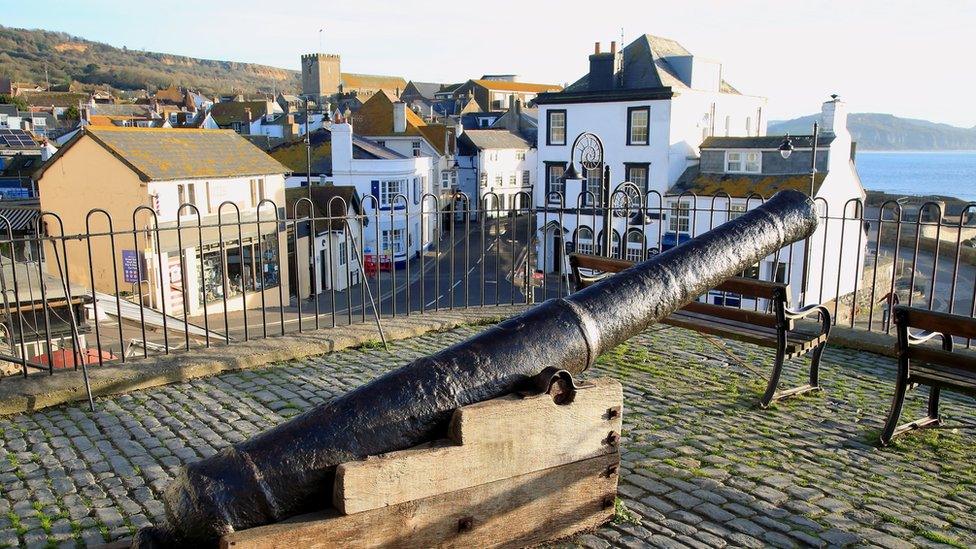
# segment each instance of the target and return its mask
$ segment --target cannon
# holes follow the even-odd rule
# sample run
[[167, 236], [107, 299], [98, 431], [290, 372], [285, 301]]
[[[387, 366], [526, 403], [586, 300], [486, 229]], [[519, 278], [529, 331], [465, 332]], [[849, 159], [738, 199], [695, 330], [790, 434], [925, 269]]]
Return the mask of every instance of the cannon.
[[600, 355], [782, 247], [810, 236], [818, 224], [813, 202], [798, 191], [782, 191], [752, 211], [713, 230], [565, 298], [549, 300], [449, 348], [388, 373], [344, 395], [206, 459], [185, 466], [163, 494], [169, 525], [141, 530], [133, 546], [212, 545], [228, 532], [272, 523], [313, 509], [323, 493], [328, 493], [338, 464], [414, 446], [443, 436], [454, 409], [510, 393], [547, 368], [558, 368], [576, 375], [591, 366]]

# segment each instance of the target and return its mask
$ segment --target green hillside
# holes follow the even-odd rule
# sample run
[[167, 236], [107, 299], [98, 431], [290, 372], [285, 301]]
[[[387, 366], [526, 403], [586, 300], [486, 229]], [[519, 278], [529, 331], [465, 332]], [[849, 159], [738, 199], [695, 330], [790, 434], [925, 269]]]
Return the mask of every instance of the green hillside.
[[165, 87], [174, 84], [190, 87], [209, 95], [224, 92], [270, 92], [274, 90], [297, 91], [300, 81], [300, 72], [256, 64], [209, 60], [159, 53], [130, 50], [90, 41], [63, 33], [40, 30], [19, 29], [0, 26], [0, 76], [19, 82], [45, 83], [45, 70], [52, 86], [62, 86], [72, 82], [81, 83], [84, 87], [107, 86], [120, 90], [130, 90]]
[[[964, 128], [922, 120], [902, 118], [888, 114], [872, 113], [852, 113], [848, 119], [848, 127], [860, 150], [976, 150], [976, 128]], [[812, 125], [819, 115], [810, 115], [790, 120], [769, 122], [767, 134], [810, 134]]]

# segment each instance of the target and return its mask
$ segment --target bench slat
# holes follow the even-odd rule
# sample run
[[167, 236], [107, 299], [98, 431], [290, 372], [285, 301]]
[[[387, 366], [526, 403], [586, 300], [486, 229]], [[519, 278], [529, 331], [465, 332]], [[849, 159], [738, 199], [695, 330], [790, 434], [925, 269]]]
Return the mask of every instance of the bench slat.
[[930, 347], [914, 346], [910, 346], [907, 351], [908, 358], [914, 361], [919, 361], [927, 363], [932, 367], [951, 367], [970, 372], [976, 377], [976, 360], [964, 355]]
[[960, 390], [971, 393], [976, 392], [976, 378], [968, 372], [949, 368], [941, 367], [933, 368], [922, 365], [912, 366], [910, 379], [914, 382], [919, 382], [929, 385], [936, 385], [948, 388]]
[[777, 324], [777, 320], [775, 316], [764, 312], [710, 304], [699, 302], [691, 302], [682, 309], [698, 313], [770, 328], [775, 328]]
[[928, 331], [939, 332], [963, 338], [976, 339], [976, 321], [971, 317], [926, 310], [904, 306], [898, 306], [895, 314], [904, 314], [909, 327], [919, 328]]

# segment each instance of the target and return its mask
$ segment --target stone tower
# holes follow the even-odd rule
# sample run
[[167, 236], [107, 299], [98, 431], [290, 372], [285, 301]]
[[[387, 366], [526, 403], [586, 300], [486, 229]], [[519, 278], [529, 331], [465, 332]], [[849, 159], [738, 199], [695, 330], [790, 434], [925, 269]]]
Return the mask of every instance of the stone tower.
[[337, 93], [341, 79], [340, 56], [336, 54], [315, 53], [302, 55], [302, 95], [321, 103], [323, 99]]

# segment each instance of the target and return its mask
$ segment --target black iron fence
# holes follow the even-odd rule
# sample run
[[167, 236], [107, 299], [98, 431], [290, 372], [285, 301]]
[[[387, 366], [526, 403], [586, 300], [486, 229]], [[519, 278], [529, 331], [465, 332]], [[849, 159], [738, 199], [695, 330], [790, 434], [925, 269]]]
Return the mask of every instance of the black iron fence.
[[[189, 203], [168, 214], [144, 205], [122, 216], [105, 208], [79, 214], [43, 212], [31, 230], [15, 233], [6, 218], [0, 217], [0, 284], [3, 294], [0, 352], [6, 375], [51, 374], [64, 367], [70, 369], [311, 330], [457, 308], [535, 303], [571, 292], [567, 253], [595, 253], [639, 261], [677, 246], [763, 202], [761, 195], [747, 197], [645, 194], [633, 184], [624, 183], [603, 201], [584, 191], [568, 203], [562, 195], [534, 196], [532, 192], [486, 193], [476, 200], [460, 193], [446, 201], [435, 195], [367, 197], [352, 204], [337, 196], [322, 205], [305, 198], [284, 207], [267, 199], [248, 206], [225, 201], [211, 216]], [[839, 204], [817, 199], [822, 223], [811, 239], [788, 246], [742, 274], [791, 284], [791, 305], [827, 303], [837, 324], [874, 331], [891, 331], [889, 312], [896, 302], [972, 316], [976, 310], [976, 203], [948, 215], [942, 204], [930, 202], [910, 207], [898, 201], [867, 205], [856, 199]], [[736, 307], [764, 307], [764, 303], [726, 294], [709, 294], [701, 299]]]

